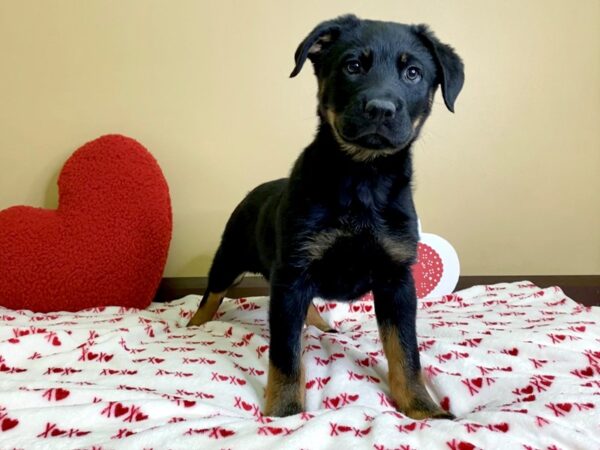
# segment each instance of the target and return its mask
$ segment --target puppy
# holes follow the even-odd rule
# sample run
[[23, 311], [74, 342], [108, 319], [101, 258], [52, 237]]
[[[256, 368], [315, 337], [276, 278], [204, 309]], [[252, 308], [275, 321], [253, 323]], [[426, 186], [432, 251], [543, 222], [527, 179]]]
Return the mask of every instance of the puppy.
[[189, 325], [199, 325], [211, 319], [227, 290], [246, 272], [260, 273], [270, 281], [270, 360], [264, 414], [274, 416], [288, 416], [304, 410], [304, 375], [301, 359], [301, 332], [306, 319], [324, 329], [328, 328], [311, 304], [315, 296], [349, 302], [372, 290], [378, 327], [389, 369], [389, 386], [399, 411], [415, 419], [452, 417], [431, 399], [422, 380], [415, 325], [417, 302], [411, 266], [415, 261], [418, 238], [417, 221], [411, 190], [412, 165], [411, 148], [430, 112], [436, 88], [440, 85], [446, 106], [451, 112], [464, 80], [463, 63], [451, 47], [440, 42], [426, 26], [364, 20], [349, 14], [320, 24], [298, 46], [291, 78], [299, 73], [307, 59], [312, 62], [318, 83], [318, 116], [320, 121], [316, 137], [297, 159], [289, 177], [265, 183], [252, 190], [235, 209], [228, 222], [210, 270], [207, 290], [199, 308]]

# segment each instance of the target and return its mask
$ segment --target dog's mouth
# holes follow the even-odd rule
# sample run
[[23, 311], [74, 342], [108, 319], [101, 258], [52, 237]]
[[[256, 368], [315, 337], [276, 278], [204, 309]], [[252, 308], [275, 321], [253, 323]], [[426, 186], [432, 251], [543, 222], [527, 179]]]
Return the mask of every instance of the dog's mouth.
[[384, 152], [389, 153], [397, 151], [403, 148], [406, 144], [411, 139], [412, 135], [406, 136], [399, 136], [395, 133], [391, 133], [387, 127], [379, 126], [367, 126], [359, 131], [353, 130], [349, 131], [343, 127], [334, 125], [336, 137], [347, 145], [375, 152]]
[[344, 147], [351, 147], [376, 153], [387, 154], [393, 153], [403, 148], [412, 136], [400, 136], [384, 124], [362, 124], [359, 126], [351, 121], [345, 121], [330, 110], [327, 110], [327, 118], [329, 123], [338, 142]]
[[357, 137], [350, 139], [342, 135], [341, 136], [347, 143], [367, 149], [374, 150], [391, 150], [396, 148], [396, 146], [392, 141], [392, 140], [385, 135], [381, 133], [373, 132], [375, 133], [368, 133], [362, 134]]
[[356, 160], [366, 161], [375, 159], [379, 157], [396, 153], [406, 146], [408, 142], [412, 139], [412, 129], [403, 133], [398, 133], [385, 124], [358, 124], [350, 120], [345, 120], [341, 117], [337, 115], [331, 110], [326, 110], [326, 118], [333, 131], [334, 136], [344, 151], [349, 154]]
[[390, 155], [397, 153], [401, 147], [394, 145], [391, 139], [380, 133], [367, 133], [351, 139], [344, 137], [334, 126], [334, 134], [342, 150], [351, 156], [355, 161], [371, 161], [383, 156]]

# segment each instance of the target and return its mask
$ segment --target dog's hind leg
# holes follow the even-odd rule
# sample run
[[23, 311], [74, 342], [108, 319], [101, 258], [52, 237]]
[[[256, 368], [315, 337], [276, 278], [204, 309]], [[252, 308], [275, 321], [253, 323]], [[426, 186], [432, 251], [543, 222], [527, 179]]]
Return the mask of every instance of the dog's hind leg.
[[203, 296], [197, 311], [187, 324], [187, 326], [198, 326], [212, 320], [222, 301], [226, 294], [226, 291], [216, 292], [210, 292], [207, 290]]
[[244, 275], [244, 270], [239, 268], [235, 254], [227, 255], [222, 246], [217, 251], [210, 270], [207, 288], [204, 294], [197, 311], [186, 326], [198, 326], [212, 320], [228, 290], [232, 286], [240, 282]]

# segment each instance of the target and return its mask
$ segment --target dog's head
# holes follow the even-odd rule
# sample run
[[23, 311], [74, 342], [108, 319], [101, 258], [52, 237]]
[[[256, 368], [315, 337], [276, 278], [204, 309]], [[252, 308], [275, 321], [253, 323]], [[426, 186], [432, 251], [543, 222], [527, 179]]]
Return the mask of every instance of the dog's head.
[[454, 111], [454, 104], [464, 82], [463, 63], [451, 47], [440, 42], [425, 25], [405, 25], [396, 23], [365, 20], [349, 15], [319, 24], [300, 44], [295, 54], [295, 67], [290, 77], [297, 76], [307, 58], [312, 61], [318, 81], [319, 114], [323, 121], [331, 127], [334, 135], [341, 147], [357, 160], [369, 160], [383, 155], [392, 154], [410, 145], [417, 137], [425, 119], [429, 115], [435, 91], [441, 85], [444, 101], [449, 111]]

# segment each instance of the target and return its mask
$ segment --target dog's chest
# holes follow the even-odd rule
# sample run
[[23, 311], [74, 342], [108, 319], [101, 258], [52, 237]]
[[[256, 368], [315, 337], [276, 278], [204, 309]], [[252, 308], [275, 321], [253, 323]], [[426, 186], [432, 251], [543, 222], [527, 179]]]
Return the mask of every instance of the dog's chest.
[[382, 233], [376, 234], [369, 230], [353, 233], [343, 229], [331, 229], [315, 234], [309, 241], [305, 248], [306, 254], [304, 261], [317, 290], [319, 296], [326, 298], [334, 298], [340, 300], [351, 300], [359, 297], [371, 289], [374, 278], [381, 273], [389, 273], [389, 269], [399, 264], [407, 264], [413, 262], [416, 251], [416, 247], [411, 240], [403, 239], [390, 233]]
[[410, 228], [409, 219], [410, 214], [404, 214], [390, 206], [389, 200], [369, 190], [363, 190], [346, 199], [341, 198], [338, 211], [330, 213], [325, 226], [313, 228], [306, 236], [302, 248], [305, 257], [310, 262], [318, 261], [322, 264], [334, 265], [340, 263], [345, 266], [366, 267], [370, 268], [385, 262], [406, 263], [414, 259], [416, 247], [415, 241], [406, 230]]
[[337, 215], [336, 219], [341, 226], [345, 226], [357, 231], [364, 229], [375, 229], [385, 223], [385, 214], [390, 205], [394, 201], [390, 180], [373, 178], [359, 179], [348, 177], [342, 181], [336, 193], [335, 200], [332, 205], [332, 214]]
[[308, 268], [322, 295], [351, 298], [369, 287], [374, 275], [386, 266], [413, 263], [416, 253], [416, 230], [411, 230], [416, 223], [410, 186], [394, 175], [362, 174], [355, 176], [346, 176], [329, 185], [324, 191], [321, 203], [315, 202], [311, 220], [305, 221], [311, 225], [304, 230], [299, 251], [299, 264]]
[[395, 233], [382, 227], [378, 229], [351, 229], [342, 227], [322, 230], [307, 237], [302, 246], [303, 256], [310, 262], [319, 261], [325, 264], [338, 262], [348, 264], [360, 261], [365, 265], [374, 266], [385, 261], [400, 263], [409, 263], [415, 258], [416, 246], [413, 240], [399, 233]]

